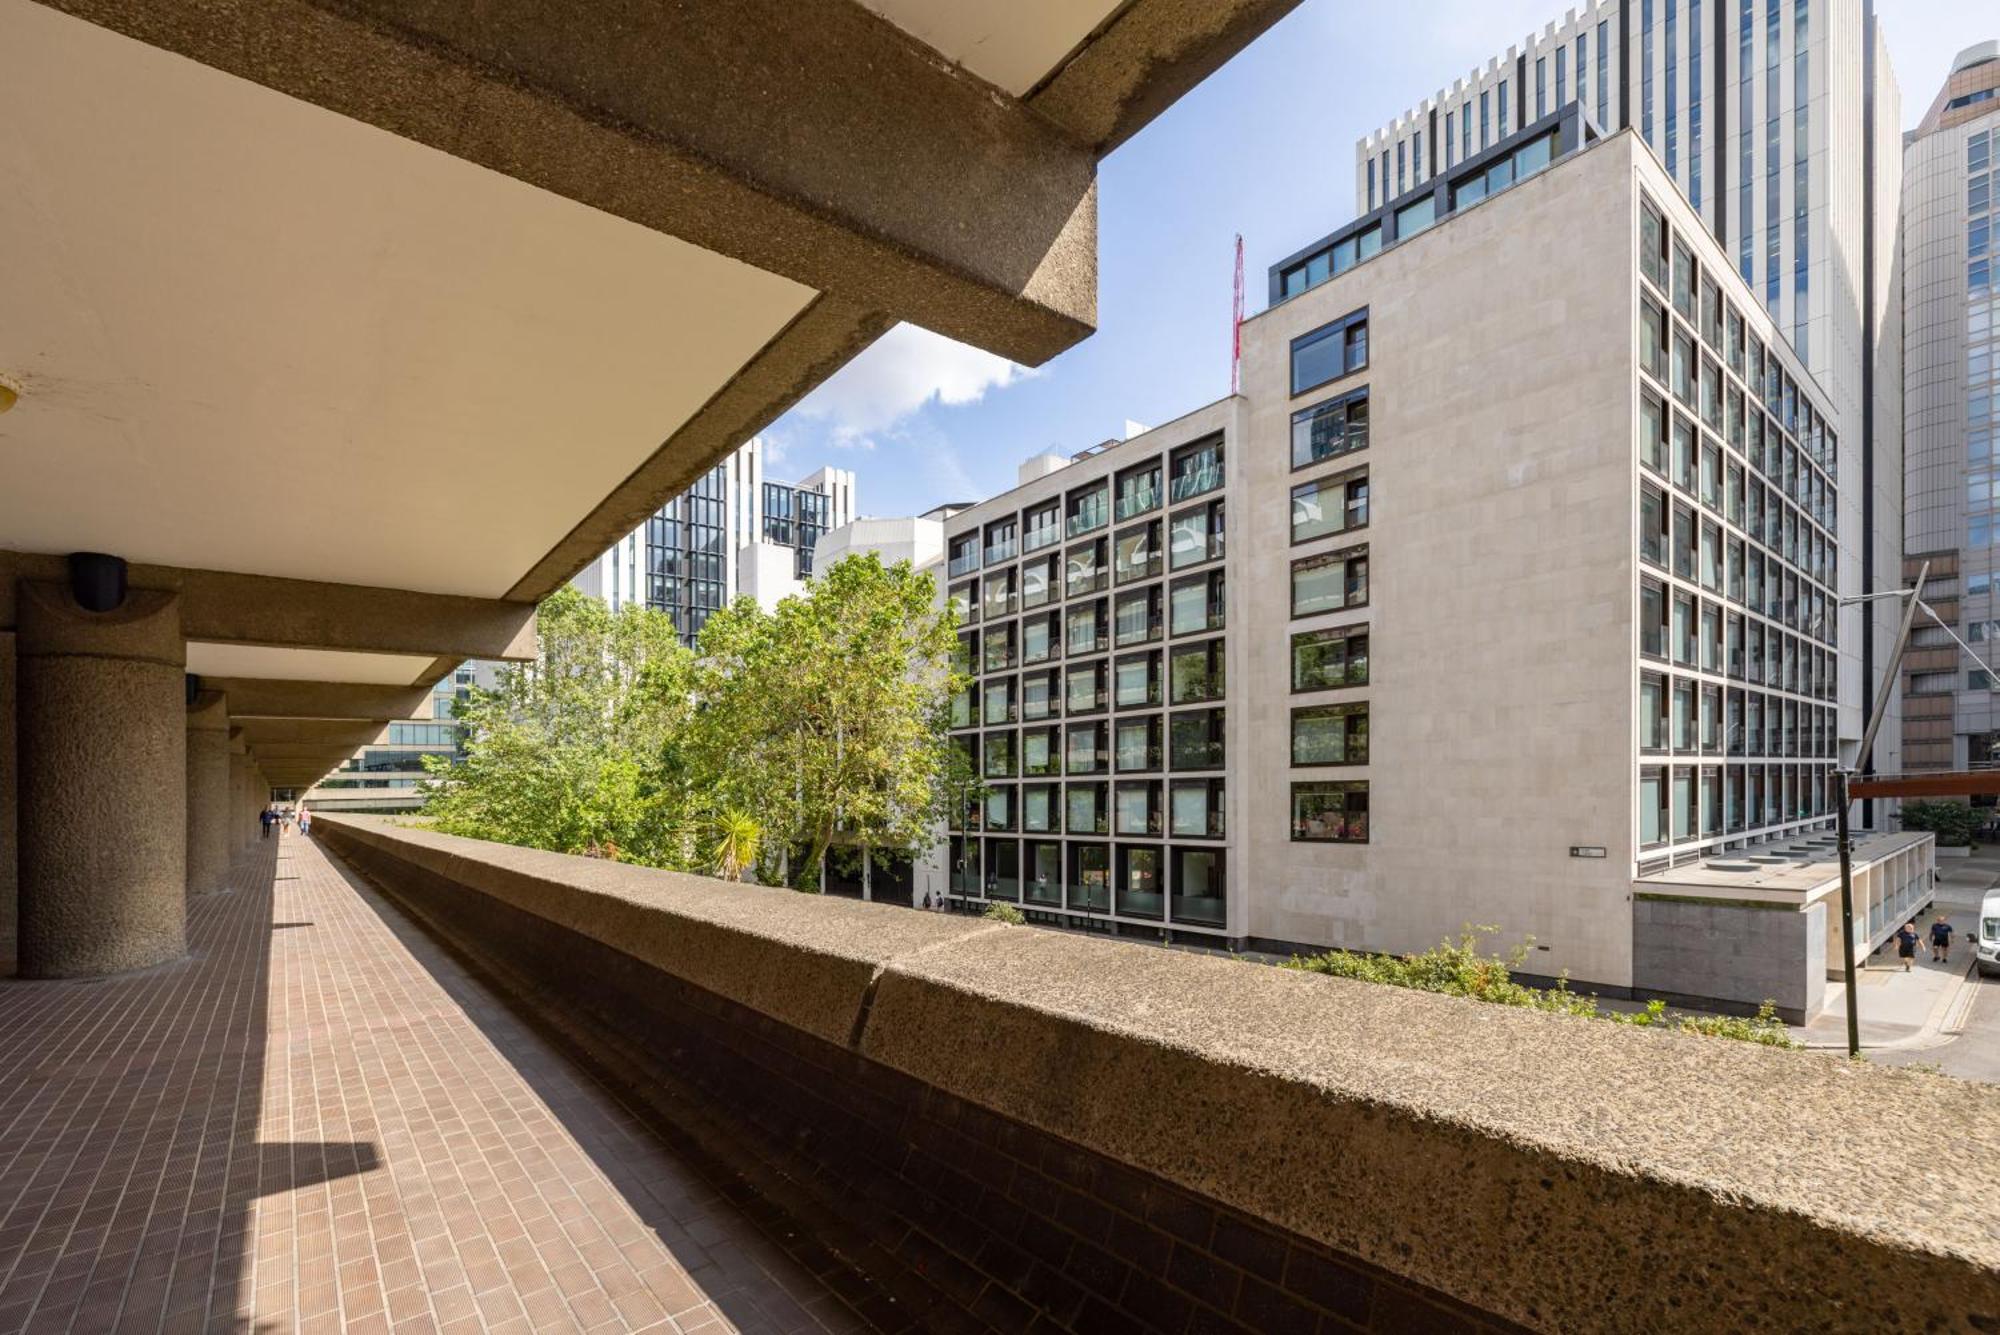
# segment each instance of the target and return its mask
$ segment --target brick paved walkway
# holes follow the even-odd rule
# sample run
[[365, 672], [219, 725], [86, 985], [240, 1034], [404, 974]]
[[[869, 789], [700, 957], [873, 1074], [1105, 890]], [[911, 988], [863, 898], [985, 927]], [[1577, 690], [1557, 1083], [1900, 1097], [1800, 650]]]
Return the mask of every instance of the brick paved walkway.
[[863, 1325], [615, 1100], [365, 885], [341, 872], [311, 841], [289, 834], [239, 859], [232, 892], [198, 899], [190, 913], [191, 960], [116, 980], [0, 983], [0, 1331], [403, 1331], [851, 1331]]

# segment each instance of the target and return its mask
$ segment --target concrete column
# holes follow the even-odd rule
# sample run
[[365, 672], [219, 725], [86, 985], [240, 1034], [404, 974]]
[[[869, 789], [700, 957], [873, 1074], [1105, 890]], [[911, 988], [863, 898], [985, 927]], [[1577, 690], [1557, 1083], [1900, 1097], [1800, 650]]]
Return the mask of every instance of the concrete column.
[[250, 781], [249, 776], [249, 759], [239, 743], [232, 741], [229, 757], [228, 824], [231, 855], [242, 852], [254, 835], [249, 808]]
[[189, 706], [186, 718], [187, 831], [186, 836], [187, 891], [191, 896], [223, 888], [232, 851], [230, 833], [232, 805], [228, 715], [225, 698], [219, 691], [203, 690]]
[[87, 612], [63, 585], [23, 580], [19, 586], [17, 637], [17, 749], [22, 778], [19, 802], [19, 967], [23, 977], [88, 976], [151, 966], [184, 954], [186, 862], [186, 723], [184, 663], [177, 594], [161, 590], [132, 590], [114, 611]]

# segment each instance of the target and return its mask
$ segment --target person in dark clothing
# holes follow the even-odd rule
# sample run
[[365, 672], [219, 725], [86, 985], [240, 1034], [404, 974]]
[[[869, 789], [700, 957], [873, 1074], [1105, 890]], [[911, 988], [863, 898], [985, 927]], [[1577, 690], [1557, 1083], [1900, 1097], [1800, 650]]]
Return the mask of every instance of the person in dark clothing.
[[1895, 935], [1898, 956], [1903, 960], [1904, 971], [1910, 971], [1914, 960], [1918, 936], [1914, 918], [1904, 925]]
[[270, 808], [264, 808], [260, 814], [260, 822], [262, 829], [262, 837], [266, 839], [270, 837], [274, 816]]
[[1930, 939], [1934, 962], [1949, 963], [1949, 949], [1954, 930], [1941, 913], [1935, 917], [1929, 929]]

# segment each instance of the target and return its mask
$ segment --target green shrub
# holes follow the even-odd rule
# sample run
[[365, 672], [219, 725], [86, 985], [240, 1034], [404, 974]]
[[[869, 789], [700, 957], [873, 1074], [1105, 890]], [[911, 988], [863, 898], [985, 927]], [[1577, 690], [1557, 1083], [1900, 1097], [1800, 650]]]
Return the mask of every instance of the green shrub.
[[1023, 925], [1026, 921], [1025, 917], [1019, 909], [1010, 904], [1002, 903], [994, 903], [989, 905], [982, 915], [986, 920], [1011, 925]]
[[1482, 938], [1498, 930], [1490, 926], [1467, 926], [1456, 941], [1446, 940], [1430, 951], [1404, 956], [1373, 955], [1340, 950], [1288, 960], [1283, 967], [1542, 1011], [1598, 1019], [1640, 1027], [1660, 1026], [1710, 1036], [1736, 1039], [1777, 1047], [1796, 1047], [1770, 1000], [1763, 1003], [1754, 1017], [1667, 1014], [1665, 1002], [1653, 1001], [1637, 1013], [1602, 1009], [1596, 997], [1570, 992], [1565, 981], [1543, 990], [1515, 982], [1510, 973], [1524, 959], [1527, 944], [1518, 947], [1505, 959], [1480, 953]]
[[1974, 835], [1984, 821], [1985, 813], [1974, 809], [1967, 803], [1947, 799], [1909, 800], [1902, 805], [1900, 816], [1903, 829], [1910, 831], [1929, 831], [1935, 833], [1939, 846], [1958, 847], [1970, 845]]

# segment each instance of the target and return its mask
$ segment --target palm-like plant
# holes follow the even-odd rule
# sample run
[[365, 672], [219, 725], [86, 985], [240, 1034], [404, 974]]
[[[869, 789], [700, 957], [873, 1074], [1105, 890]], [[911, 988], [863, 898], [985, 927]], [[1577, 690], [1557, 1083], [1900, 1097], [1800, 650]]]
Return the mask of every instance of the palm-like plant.
[[741, 882], [745, 870], [756, 863], [761, 843], [762, 831], [759, 822], [751, 815], [729, 808], [715, 818], [716, 839], [712, 855], [718, 876], [725, 880]]

